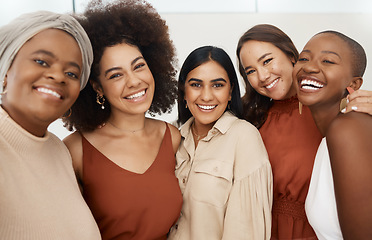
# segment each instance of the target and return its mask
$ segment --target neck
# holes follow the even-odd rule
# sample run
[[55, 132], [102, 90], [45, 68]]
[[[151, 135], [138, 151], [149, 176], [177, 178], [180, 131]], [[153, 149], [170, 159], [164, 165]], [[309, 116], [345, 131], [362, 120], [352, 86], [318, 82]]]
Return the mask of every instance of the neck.
[[145, 126], [146, 120], [145, 115], [141, 115], [143, 116], [131, 117], [119, 117], [111, 116], [106, 123], [116, 130], [120, 132], [134, 133], [141, 132], [145, 129], [146, 124]]
[[319, 107], [309, 106], [311, 112], [316, 125], [323, 137], [325, 136], [328, 129], [328, 128], [332, 122], [340, 113], [339, 104], [337, 105], [329, 106], [325, 106]]
[[6, 109], [7, 108], [2, 105], [1, 106], [13, 120], [14, 121], [24, 129], [31, 134], [38, 137], [42, 137], [46, 134], [48, 127], [52, 122], [51, 121], [45, 122], [33, 119], [36, 121], [30, 121], [30, 119], [26, 119], [20, 114], [19, 114], [15, 111], [11, 112]]

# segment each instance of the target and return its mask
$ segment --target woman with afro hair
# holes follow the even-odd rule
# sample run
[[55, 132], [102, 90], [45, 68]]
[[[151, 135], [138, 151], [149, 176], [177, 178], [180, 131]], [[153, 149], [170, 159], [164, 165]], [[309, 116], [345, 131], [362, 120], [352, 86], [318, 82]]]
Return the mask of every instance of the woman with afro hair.
[[165, 22], [151, 5], [143, 1], [127, 0], [108, 3], [97, 1], [90, 2], [82, 16], [77, 17], [89, 36], [94, 50], [94, 57], [90, 77], [90, 84], [81, 92], [77, 101], [71, 108], [71, 115], [64, 119], [65, 125], [69, 130], [77, 130], [63, 140], [72, 154], [73, 165], [85, 199], [99, 226], [103, 239], [166, 239], [169, 230], [179, 217], [182, 204], [182, 196], [174, 173], [175, 165], [175, 154], [180, 142], [180, 134], [177, 128], [165, 122], [146, 117], [146, 112], [153, 115], [169, 112], [174, 104], [177, 94], [175, 49], [169, 37], [168, 28]]

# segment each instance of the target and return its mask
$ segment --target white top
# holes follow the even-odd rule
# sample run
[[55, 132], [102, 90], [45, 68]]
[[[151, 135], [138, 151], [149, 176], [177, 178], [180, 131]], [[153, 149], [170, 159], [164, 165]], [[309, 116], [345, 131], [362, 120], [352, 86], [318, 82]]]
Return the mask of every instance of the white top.
[[308, 220], [310, 224], [313, 228], [319, 240], [336, 240], [343, 239], [339, 223], [335, 198], [333, 177], [331, 168], [329, 155], [326, 140], [326, 138], [323, 138], [318, 149], [314, 164], [313, 170], [308, 193], [305, 203], [305, 209]]

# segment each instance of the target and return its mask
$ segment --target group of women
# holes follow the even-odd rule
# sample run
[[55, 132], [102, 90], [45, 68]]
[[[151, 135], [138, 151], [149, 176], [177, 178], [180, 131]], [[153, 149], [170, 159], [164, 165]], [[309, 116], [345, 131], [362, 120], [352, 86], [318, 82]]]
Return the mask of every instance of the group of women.
[[[366, 57], [363, 49], [357, 42], [338, 32], [329, 31], [316, 34], [299, 54], [290, 38], [275, 26], [263, 24], [252, 27], [239, 38], [236, 55], [239, 61], [239, 71], [245, 82], [245, 94], [241, 99], [238, 79], [232, 61], [223, 49], [212, 46], [202, 46], [191, 52], [182, 65], [177, 79], [175, 50], [165, 22], [151, 5], [143, 1], [127, 0], [108, 3], [92, 0], [82, 16], [37, 12], [21, 16], [0, 30], [0, 77], [2, 81], [0, 135], [0, 239], [7, 239], [240, 239], [369, 239], [372, 235], [369, 225], [372, 217], [371, 161], [372, 151], [367, 144], [372, 135], [370, 92], [359, 90], [366, 65]], [[65, 145], [47, 130], [48, 125], [62, 115], [66, 128], [76, 131], [64, 139]], [[179, 128], [151, 116], [170, 111], [177, 99]], [[341, 114], [340, 105], [345, 97], [349, 103]]]

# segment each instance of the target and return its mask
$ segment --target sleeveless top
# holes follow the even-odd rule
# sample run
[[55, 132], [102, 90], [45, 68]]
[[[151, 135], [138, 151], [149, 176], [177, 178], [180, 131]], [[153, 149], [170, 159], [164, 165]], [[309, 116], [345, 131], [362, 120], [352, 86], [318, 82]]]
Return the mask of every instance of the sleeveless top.
[[173, 151], [171, 135], [167, 124], [166, 129], [157, 157], [149, 168], [142, 174], [135, 173], [121, 168], [105, 156], [92, 145], [82, 136], [83, 152], [83, 195], [95, 218], [99, 227], [103, 240], [108, 239], [128, 239], [149, 240], [166, 239], [167, 234], [172, 225], [176, 222], [179, 216], [182, 204], [182, 195], [174, 172], [175, 168], [175, 155]]
[[259, 130], [267, 150], [272, 168], [273, 176], [273, 199], [272, 222], [272, 234], [271, 239], [317, 239], [315, 234], [308, 221], [305, 212], [304, 205], [307, 194], [316, 152], [322, 137], [313, 120], [310, 110], [305, 106], [303, 106], [302, 114], [299, 115], [298, 100], [295, 96], [289, 99], [279, 101], [275, 101], [269, 111], [267, 120]]
[[318, 150], [315, 161], [310, 184], [308, 195], [306, 199], [305, 206], [306, 212], [310, 223], [320, 240], [342, 240], [343, 238], [339, 223], [334, 190], [333, 177], [330, 161], [328, 150], [326, 142], [326, 138], [323, 138]]

